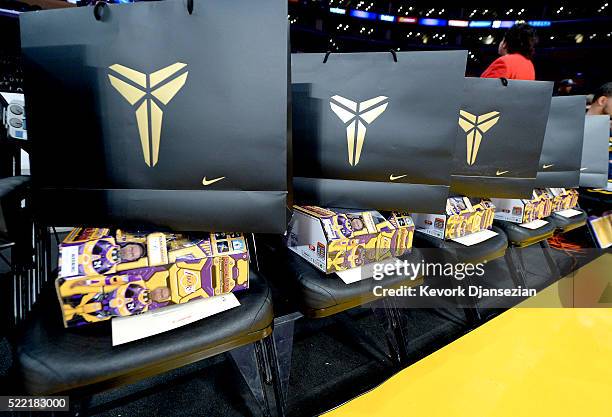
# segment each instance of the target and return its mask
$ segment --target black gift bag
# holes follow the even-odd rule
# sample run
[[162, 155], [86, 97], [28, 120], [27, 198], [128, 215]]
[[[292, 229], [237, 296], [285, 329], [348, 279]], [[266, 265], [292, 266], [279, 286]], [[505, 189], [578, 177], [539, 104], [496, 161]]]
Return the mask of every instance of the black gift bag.
[[191, 5], [186, 1], [170, 0], [126, 5], [112, 5], [25, 13], [21, 15], [22, 49], [25, 62], [26, 98], [28, 105], [28, 127], [32, 140], [32, 173], [37, 191], [37, 214], [41, 220], [59, 224], [109, 224], [197, 231], [283, 232], [286, 227], [288, 123], [288, 37], [286, 0], [236, 1], [195, 0]]
[[552, 187], [559, 188], [577, 188], [579, 184], [585, 117], [585, 106], [586, 100], [585, 96], [568, 96], [564, 97], [553, 97], [552, 99], [536, 181], [536, 188], [543, 188]]
[[311, 204], [334, 207], [432, 212], [445, 210], [456, 129], [456, 116], [460, 105], [466, 58], [466, 51], [430, 52], [319, 54], [292, 54], [292, 99], [294, 195], [296, 204]]
[[608, 179], [609, 159], [609, 152], [608, 152], [610, 133], [610, 117], [606, 115], [592, 115], [586, 116], [584, 128], [584, 137], [581, 166], [580, 171], [580, 187], [606, 188]]
[[471, 197], [530, 198], [534, 187], [549, 112], [553, 83], [550, 82], [476, 78], [465, 78], [465, 86], [462, 105], [459, 114], [456, 147], [452, 179], [451, 192]]

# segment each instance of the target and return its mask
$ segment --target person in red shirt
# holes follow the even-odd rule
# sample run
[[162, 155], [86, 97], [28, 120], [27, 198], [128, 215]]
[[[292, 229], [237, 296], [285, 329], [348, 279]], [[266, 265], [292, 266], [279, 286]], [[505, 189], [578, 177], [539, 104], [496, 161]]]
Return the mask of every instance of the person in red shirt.
[[501, 56], [494, 61], [481, 75], [482, 78], [500, 78], [526, 80], [535, 80], [535, 69], [532, 60], [534, 54], [537, 41], [535, 30], [530, 26], [526, 24], [516, 24], [508, 30], [499, 45], [498, 51]]

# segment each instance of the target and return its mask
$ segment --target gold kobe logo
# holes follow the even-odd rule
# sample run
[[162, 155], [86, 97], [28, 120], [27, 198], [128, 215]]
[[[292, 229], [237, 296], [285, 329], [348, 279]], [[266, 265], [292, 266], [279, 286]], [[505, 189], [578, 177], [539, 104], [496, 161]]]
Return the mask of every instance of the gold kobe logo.
[[156, 166], [158, 160], [163, 113], [162, 108], [169, 103], [184, 85], [187, 79], [188, 71], [184, 70], [187, 64], [181, 63], [175, 63], [150, 74], [146, 74], [118, 64], [111, 65], [109, 68], [112, 72], [108, 74], [111, 85], [135, 108], [136, 119], [145, 162], [150, 167]]
[[468, 165], [472, 165], [475, 163], [480, 145], [484, 134], [498, 122], [500, 115], [498, 111], [491, 112], [477, 116], [466, 111], [460, 110], [459, 126], [467, 133], [467, 161]]
[[388, 105], [388, 97], [380, 96], [358, 103], [337, 95], [330, 98], [330, 105], [331, 109], [346, 126], [346, 133], [348, 149], [348, 160], [351, 166], [358, 165], [365, 138], [367, 126], [379, 117], [386, 109]]

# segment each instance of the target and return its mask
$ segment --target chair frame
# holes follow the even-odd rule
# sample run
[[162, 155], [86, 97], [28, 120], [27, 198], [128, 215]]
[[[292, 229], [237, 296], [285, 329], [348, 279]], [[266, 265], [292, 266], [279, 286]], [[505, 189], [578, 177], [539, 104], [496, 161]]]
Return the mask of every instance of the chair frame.
[[[272, 338], [273, 322], [267, 328], [248, 334], [246, 337], [220, 344], [203, 352], [198, 351], [151, 366], [143, 367], [125, 374], [101, 380], [89, 385], [75, 388], [67, 391], [47, 392], [46, 395], [70, 395], [73, 400], [71, 414], [81, 416], [86, 415], [90, 407], [91, 397], [102, 392], [123, 386], [227, 352], [232, 356], [251, 391], [260, 404], [264, 416], [283, 416], [283, 408], [281, 404], [281, 390], [279, 382], [276, 351]], [[15, 329], [27, 318], [42, 288], [49, 284], [52, 277], [51, 240], [50, 228], [55, 231], [53, 226], [34, 223], [34, 274], [28, 275], [26, 280], [16, 275], [15, 282]], [[255, 252], [253, 265], [258, 269], [256, 246], [252, 243]], [[258, 375], [255, 379], [245, 374], [245, 372]], [[232, 351], [243, 352], [243, 355], [234, 355]], [[55, 241], [59, 242], [56, 232]]]

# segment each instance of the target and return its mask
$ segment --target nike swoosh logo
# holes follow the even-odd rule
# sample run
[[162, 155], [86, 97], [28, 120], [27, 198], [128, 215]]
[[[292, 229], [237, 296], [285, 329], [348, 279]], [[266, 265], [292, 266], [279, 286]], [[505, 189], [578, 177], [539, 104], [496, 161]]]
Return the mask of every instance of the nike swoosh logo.
[[396, 180], [407, 176], [407, 174], [396, 176], [395, 177], [392, 173], [389, 177], [390, 181], [394, 181]]
[[496, 173], [497, 176], [499, 176], [509, 172], [510, 171], [499, 171], [499, 169]]
[[585, 168], [581, 168], [580, 171], [583, 171], [588, 169], [588, 167], [583, 167]]
[[205, 186], [207, 186], [219, 181], [225, 178], [224, 175], [223, 177], [219, 177], [214, 179], [208, 180], [207, 181], [206, 177], [203, 178], [202, 183]]
[[546, 165], [547, 164], [543, 165], [543, 169], [547, 169], [553, 166], [554, 166], [554, 164]]

